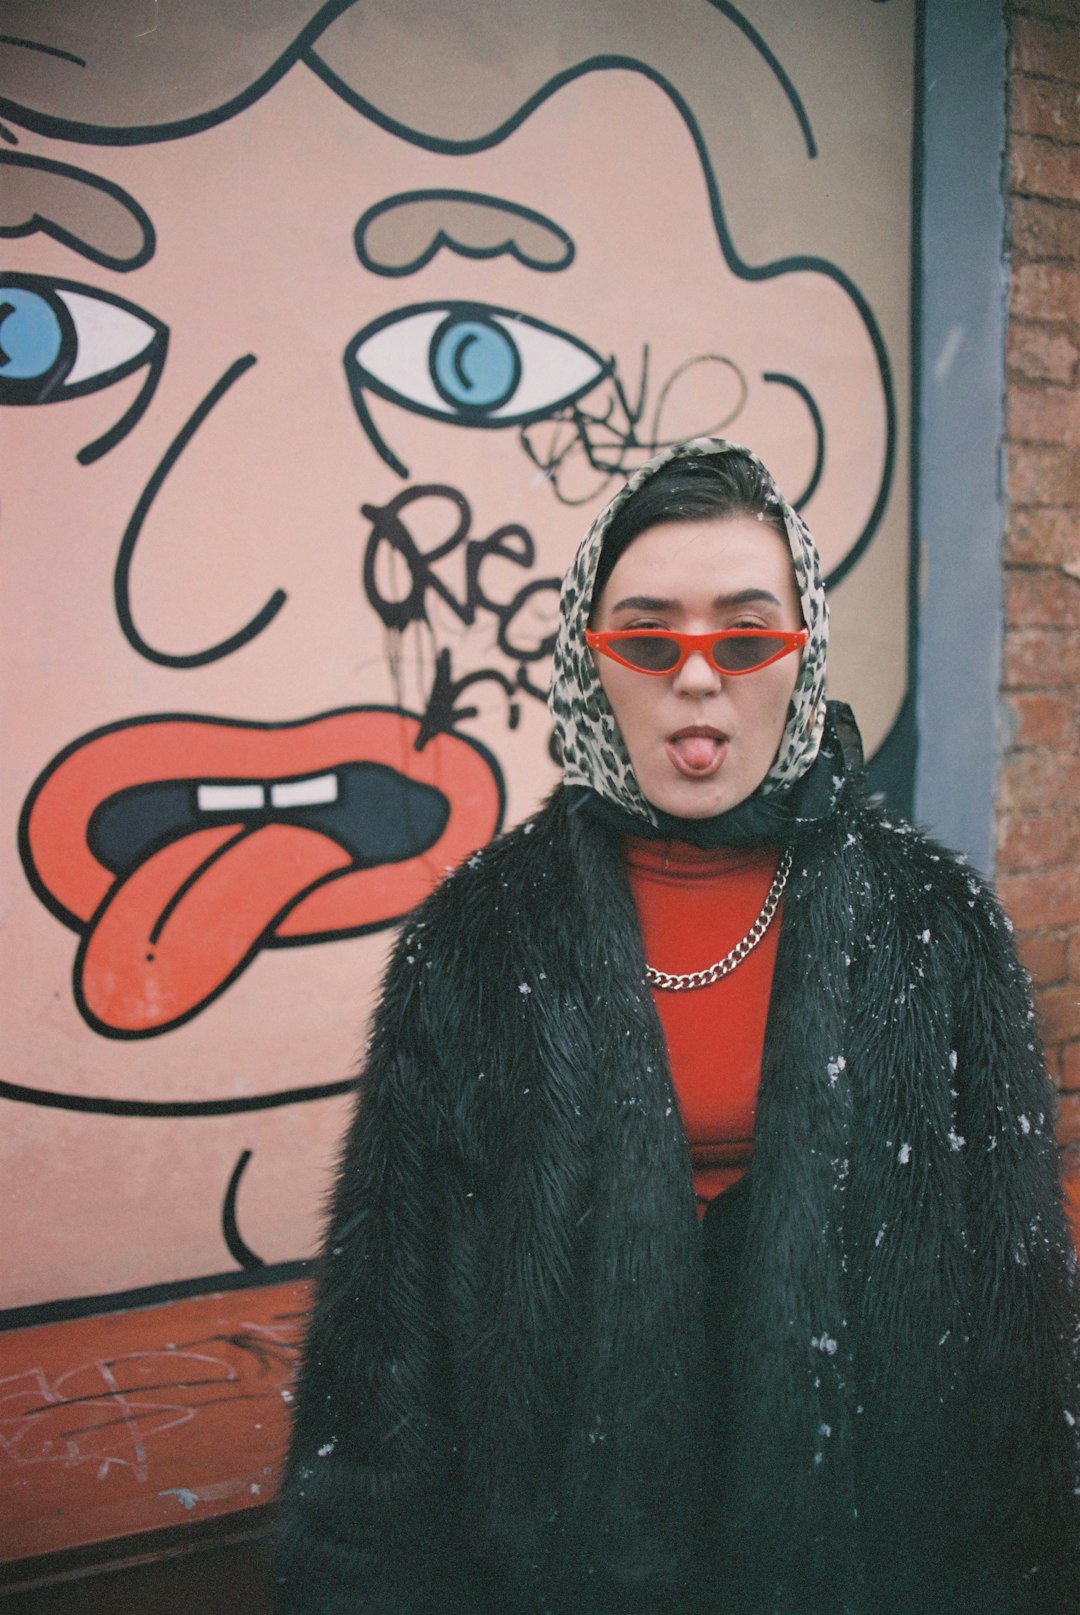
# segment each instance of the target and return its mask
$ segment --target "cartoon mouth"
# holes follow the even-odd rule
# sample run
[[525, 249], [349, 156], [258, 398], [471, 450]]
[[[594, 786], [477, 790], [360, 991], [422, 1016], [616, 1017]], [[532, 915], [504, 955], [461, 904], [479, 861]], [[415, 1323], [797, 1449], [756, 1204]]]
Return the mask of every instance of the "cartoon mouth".
[[82, 937], [75, 964], [75, 1001], [91, 1027], [113, 1037], [152, 1036], [190, 1019], [224, 990], [264, 947], [310, 943], [387, 927], [415, 905], [443, 873], [495, 833], [502, 815], [502, 790], [496, 764], [479, 745], [456, 734], [439, 733], [417, 751], [421, 720], [397, 709], [353, 708], [294, 724], [274, 726], [186, 716], [138, 719], [85, 736], [53, 761], [34, 785], [24, 809], [21, 837], [28, 874], [43, 901]]

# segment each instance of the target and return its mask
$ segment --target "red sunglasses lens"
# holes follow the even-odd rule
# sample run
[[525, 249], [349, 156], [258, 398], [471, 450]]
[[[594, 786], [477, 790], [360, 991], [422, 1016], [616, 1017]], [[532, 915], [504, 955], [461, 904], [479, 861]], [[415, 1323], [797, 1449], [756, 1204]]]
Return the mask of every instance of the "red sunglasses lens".
[[712, 659], [719, 670], [735, 673], [747, 672], [765, 663], [785, 650], [786, 646], [784, 639], [764, 633], [747, 634], [745, 636], [715, 641], [712, 647]]
[[663, 636], [629, 637], [617, 639], [613, 647], [624, 661], [643, 671], [657, 673], [670, 671], [677, 665], [680, 655], [680, 646], [675, 639]]

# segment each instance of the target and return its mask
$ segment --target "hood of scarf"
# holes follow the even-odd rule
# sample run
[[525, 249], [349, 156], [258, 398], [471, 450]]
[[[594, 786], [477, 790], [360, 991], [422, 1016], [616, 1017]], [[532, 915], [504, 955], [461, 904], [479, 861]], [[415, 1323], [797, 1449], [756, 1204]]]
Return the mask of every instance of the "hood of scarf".
[[[782, 496], [767, 470], [751, 452], [723, 439], [697, 438], [666, 448], [640, 468], [591, 524], [563, 581], [549, 705], [561, 755], [565, 784], [592, 792], [636, 833], [666, 835], [714, 846], [728, 839], [726, 821], [756, 819], [770, 797], [777, 798], [763, 817], [771, 822], [785, 817], [782, 805], [819, 756], [826, 723], [825, 679], [828, 641], [828, 611], [818, 551], [804, 522]], [[674, 460], [720, 457], [735, 450], [748, 454], [761, 467], [787, 534], [804, 624], [809, 631], [782, 738], [771, 767], [753, 795], [728, 813], [706, 820], [676, 820], [656, 809], [643, 795], [585, 639], [604, 536], [617, 512], [643, 485]]]

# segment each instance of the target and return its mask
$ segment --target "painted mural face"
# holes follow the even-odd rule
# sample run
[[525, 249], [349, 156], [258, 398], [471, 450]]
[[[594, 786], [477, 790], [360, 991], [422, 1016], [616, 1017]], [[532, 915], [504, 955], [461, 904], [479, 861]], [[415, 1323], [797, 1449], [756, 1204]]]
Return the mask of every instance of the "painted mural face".
[[[555, 778], [544, 705], [560, 575], [586, 522], [622, 478], [664, 441], [714, 430], [750, 443], [802, 503], [834, 569], [866, 538], [888, 462], [888, 409], [872, 329], [841, 280], [808, 267], [748, 279], [724, 255], [692, 132], [661, 87], [628, 70], [570, 81], [496, 143], [456, 155], [424, 148], [358, 113], [300, 63], [242, 114], [178, 140], [105, 146], [22, 132], [8, 168], [20, 217], [56, 220], [45, 232], [8, 225], [0, 303], [0, 377], [6, 392], [6, 597], [19, 603], [5, 639], [5, 682], [31, 681], [34, 695], [12, 712], [6, 758], [9, 1040], [9, 1096], [45, 1099], [21, 1114], [44, 1159], [64, 1139], [67, 1202], [91, 1204], [102, 1251], [90, 1288], [100, 1290], [306, 1254], [390, 927], [459, 859], [532, 808]], [[34, 1299], [41, 1227], [15, 1234], [17, 1300]], [[128, 1252], [131, 1219], [172, 1217], [167, 1251]], [[87, 1288], [56, 1251], [50, 1294]]]

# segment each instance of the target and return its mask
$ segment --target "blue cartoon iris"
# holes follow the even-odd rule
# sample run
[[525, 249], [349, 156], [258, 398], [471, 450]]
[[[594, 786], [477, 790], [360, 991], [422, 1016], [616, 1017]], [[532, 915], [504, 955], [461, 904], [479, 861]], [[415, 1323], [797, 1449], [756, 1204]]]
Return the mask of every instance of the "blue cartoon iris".
[[21, 393], [29, 383], [36, 383], [43, 390], [60, 379], [70, 365], [72, 356], [71, 323], [60, 301], [28, 287], [8, 285], [0, 287], [0, 384], [24, 384], [18, 389]]
[[442, 398], [455, 407], [484, 411], [496, 410], [514, 394], [521, 376], [521, 359], [518, 349], [507, 332], [492, 320], [452, 315], [439, 326], [431, 340], [430, 361], [433, 381]]

